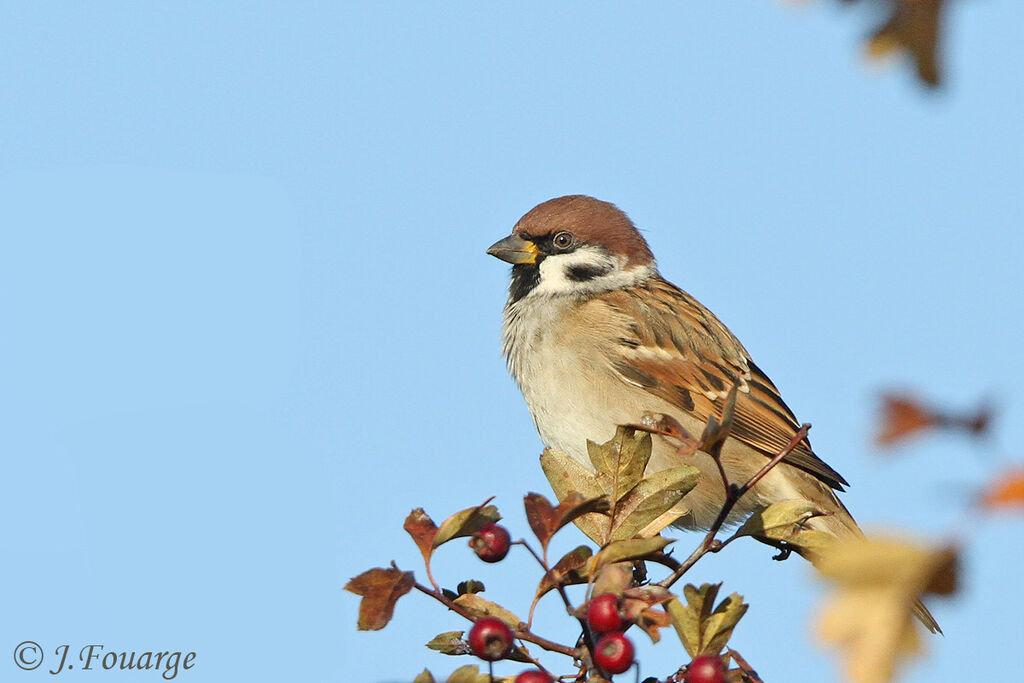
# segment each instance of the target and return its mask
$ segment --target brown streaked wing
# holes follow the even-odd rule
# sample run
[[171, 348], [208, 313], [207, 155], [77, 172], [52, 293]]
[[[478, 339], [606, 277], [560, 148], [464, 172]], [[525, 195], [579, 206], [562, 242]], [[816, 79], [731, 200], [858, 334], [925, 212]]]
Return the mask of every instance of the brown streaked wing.
[[[621, 320], [621, 333], [609, 359], [624, 381], [644, 389], [704, 421], [713, 415], [720, 418], [726, 396], [734, 385], [739, 385], [732, 436], [768, 457], [772, 457], [785, 447], [796, 434], [800, 425], [772, 382], [751, 360], [742, 345], [714, 315], [689, 295], [664, 280], [656, 278], [643, 284], [603, 295], [603, 301]], [[783, 461], [811, 474], [831, 487], [841, 491], [847, 483], [839, 474], [815, 455], [806, 439]]]

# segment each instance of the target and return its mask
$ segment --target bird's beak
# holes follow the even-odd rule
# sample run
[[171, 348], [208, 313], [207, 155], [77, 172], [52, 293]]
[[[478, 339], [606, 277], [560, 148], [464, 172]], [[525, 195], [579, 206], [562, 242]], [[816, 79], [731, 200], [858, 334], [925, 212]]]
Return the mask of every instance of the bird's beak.
[[523, 238], [517, 234], [513, 234], [498, 241], [489, 248], [486, 253], [512, 264], [535, 264], [539, 251], [534, 243]]

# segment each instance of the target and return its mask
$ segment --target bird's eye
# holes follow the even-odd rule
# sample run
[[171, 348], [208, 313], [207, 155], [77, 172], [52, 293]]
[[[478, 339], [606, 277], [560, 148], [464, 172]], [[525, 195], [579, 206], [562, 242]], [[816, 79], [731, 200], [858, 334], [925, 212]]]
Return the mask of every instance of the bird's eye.
[[552, 243], [554, 247], [560, 250], [565, 250], [572, 246], [574, 239], [572, 233], [566, 231], [562, 231], [555, 234], [552, 240]]

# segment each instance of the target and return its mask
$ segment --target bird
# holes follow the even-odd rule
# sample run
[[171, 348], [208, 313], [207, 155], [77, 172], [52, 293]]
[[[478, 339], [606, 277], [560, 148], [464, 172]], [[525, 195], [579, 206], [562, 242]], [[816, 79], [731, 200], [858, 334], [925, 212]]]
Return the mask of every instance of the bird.
[[[744, 483], [795, 438], [801, 426], [776, 387], [730, 330], [698, 300], [661, 276], [649, 244], [627, 215], [614, 204], [584, 195], [568, 195], [545, 201], [521, 216], [510, 234], [492, 245], [486, 253], [513, 265], [502, 325], [502, 351], [508, 370], [521, 391], [543, 444], [588, 465], [587, 440], [602, 444], [613, 437], [618, 425], [637, 424], [650, 414], [670, 415], [690, 434], [701, 434], [710, 417], [720, 418], [731, 393], [736, 396], [731, 427], [718, 457], [730, 482]], [[757, 510], [783, 500], [806, 500], [824, 513], [806, 524], [840, 540], [863, 536], [857, 524], [838, 496], [849, 482], [814, 453], [806, 437], [738, 501], [726, 523], [735, 525]], [[676, 443], [655, 434], [647, 473], [688, 464], [702, 472], [697, 485], [682, 499], [686, 509], [677, 526], [698, 530], [710, 529], [726, 500], [718, 465], [709, 454], [698, 451], [681, 463]], [[913, 612], [930, 631], [940, 630], [931, 613], [919, 602]]]

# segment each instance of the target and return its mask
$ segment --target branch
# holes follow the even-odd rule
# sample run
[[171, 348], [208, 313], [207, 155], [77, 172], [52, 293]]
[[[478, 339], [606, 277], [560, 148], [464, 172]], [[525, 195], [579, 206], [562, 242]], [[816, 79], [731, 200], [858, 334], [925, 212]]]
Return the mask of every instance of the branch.
[[[546, 650], [566, 655], [574, 659], [579, 659], [579, 654], [575, 649], [564, 646], [536, 635], [529, 631], [514, 628], [514, 637], [537, 645]], [[475, 623], [478, 618], [440, 592], [416, 582], [414, 586], [417, 590], [437, 600], [453, 611], [470, 621]]]
[[806, 438], [811, 425], [805, 422], [787, 445], [745, 483], [738, 487], [728, 482], [723, 467], [719, 467], [726, 490], [726, 499], [717, 517], [701, 543], [671, 574], [658, 584], [665, 589], [670, 587], [703, 556], [709, 552], [717, 552], [724, 545], [715, 538], [738, 501], [764, 478], [770, 470], [780, 463], [787, 456]]

